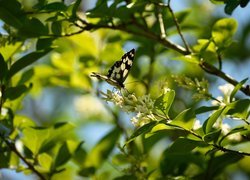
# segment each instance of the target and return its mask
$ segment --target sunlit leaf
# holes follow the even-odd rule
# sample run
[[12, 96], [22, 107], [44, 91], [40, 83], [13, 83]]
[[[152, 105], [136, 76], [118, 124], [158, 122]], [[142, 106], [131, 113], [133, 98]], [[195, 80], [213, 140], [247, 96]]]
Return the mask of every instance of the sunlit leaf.
[[172, 122], [171, 120], [171, 124], [179, 126], [185, 129], [192, 129], [195, 119], [195, 115], [193, 110], [191, 109], [187, 109], [183, 111], [174, 118]]
[[211, 131], [214, 124], [217, 120], [223, 113], [225, 109], [225, 107], [222, 107], [217, 110], [204, 122], [203, 126], [203, 130], [206, 134], [207, 133]]
[[234, 19], [230, 18], [225, 18], [217, 21], [213, 27], [212, 34], [212, 36], [217, 46], [220, 48], [228, 47], [232, 42], [233, 35], [234, 35], [237, 29], [237, 23]]

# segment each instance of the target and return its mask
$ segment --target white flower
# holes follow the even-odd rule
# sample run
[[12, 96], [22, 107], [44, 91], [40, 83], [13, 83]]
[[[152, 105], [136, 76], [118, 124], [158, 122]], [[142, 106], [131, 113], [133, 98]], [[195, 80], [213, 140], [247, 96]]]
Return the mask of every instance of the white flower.
[[226, 96], [230, 96], [231, 92], [233, 91], [234, 87], [232, 84], [224, 84], [226, 85], [222, 85], [217, 88]]
[[[213, 100], [211, 102], [212, 105], [214, 105], [214, 106], [225, 106], [226, 104], [223, 102], [223, 97], [222, 96], [218, 96], [216, 99], [219, 101]], [[220, 101], [220, 102], [217, 102]]]

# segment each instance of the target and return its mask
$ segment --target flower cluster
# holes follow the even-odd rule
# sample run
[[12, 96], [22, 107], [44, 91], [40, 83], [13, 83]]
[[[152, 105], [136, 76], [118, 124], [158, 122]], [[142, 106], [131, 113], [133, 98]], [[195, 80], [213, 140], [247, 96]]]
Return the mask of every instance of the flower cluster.
[[[234, 86], [230, 84], [225, 84], [218, 87], [218, 89], [222, 92], [223, 96], [224, 97], [220, 96], [219, 96], [216, 98], [218, 101], [213, 100], [212, 103], [212, 105], [219, 105], [223, 106], [229, 103], [230, 103], [230, 96], [234, 88]], [[234, 101], [235, 99], [233, 98], [232, 100]]]
[[156, 119], [153, 113], [154, 105], [154, 100], [151, 99], [150, 95], [145, 95], [138, 97], [135, 96], [135, 94], [130, 94], [128, 93], [123, 95], [121, 92], [117, 91], [113, 92], [108, 90], [107, 93], [100, 92], [103, 96], [104, 94], [104, 100], [111, 102], [122, 108], [125, 112], [136, 112], [136, 116], [131, 119], [131, 122], [137, 127], [139, 127], [151, 121]]

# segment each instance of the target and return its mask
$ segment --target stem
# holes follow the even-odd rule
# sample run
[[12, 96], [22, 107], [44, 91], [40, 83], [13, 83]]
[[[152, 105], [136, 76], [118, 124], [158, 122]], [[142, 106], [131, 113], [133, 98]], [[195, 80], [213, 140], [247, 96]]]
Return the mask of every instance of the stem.
[[28, 162], [21, 154], [17, 149], [14, 143], [12, 143], [7, 140], [3, 137], [1, 135], [1, 137], [6, 144], [10, 149], [12, 151], [27, 165], [29, 169], [33, 171], [41, 180], [46, 180], [46, 178], [39, 172], [35, 169], [33, 165]]
[[[220, 70], [218, 69], [214, 66], [204, 61], [200, 61], [200, 62], [199, 66], [205, 71], [210, 74], [217, 76], [221, 78], [235, 86], [238, 84], [239, 84], [239, 82], [229, 76]], [[244, 94], [250, 96], [250, 90], [249, 86], [243, 86], [239, 89], [244, 93], [246, 93]]]
[[178, 32], [183, 42], [186, 49], [186, 51], [190, 53], [191, 51], [188, 45], [188, 44], [185, 39], [181, 31], [180, 25], [177, 18], [176, 17], [170, 5], [170, 0], [168, 0], [168, 4], [167, 7], [169, 10], [171, 14], [175, 24]]

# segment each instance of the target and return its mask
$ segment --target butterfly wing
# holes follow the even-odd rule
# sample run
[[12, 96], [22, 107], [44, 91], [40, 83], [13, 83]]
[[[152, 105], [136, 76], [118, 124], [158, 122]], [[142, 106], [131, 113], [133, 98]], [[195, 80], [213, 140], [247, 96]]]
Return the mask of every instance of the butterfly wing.
[[127, 77], [130, 70], [132, 66], [133, 61], [135, 54], [135, 49], [132, 49], [121, 57], [121, 60], [115, 62], [113, 66], [109, 69], [108, 74], [107, 76], [97, 73], [93, 72], [90, 76], [95, 77], [101, 80], [103, 80], [114, 86], [115, 86], [120, 89], [120, 88], [124, 88], [124, 84], [123, 84]]
[[114, 65], [112, 66], [108, 72], [107, 78], [108, 77], [118, 82], [119, 84], [124, 86], [123, 84], [127, 77], [130, 70], [131, 69], [135, 54], [135, 49], [133, 49], [131, 50], [122, 56], [120, 61], [116, 61]]

